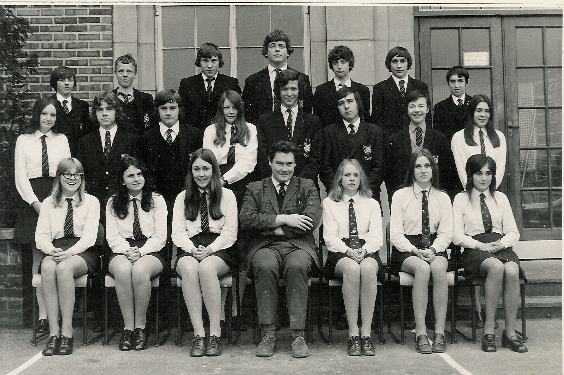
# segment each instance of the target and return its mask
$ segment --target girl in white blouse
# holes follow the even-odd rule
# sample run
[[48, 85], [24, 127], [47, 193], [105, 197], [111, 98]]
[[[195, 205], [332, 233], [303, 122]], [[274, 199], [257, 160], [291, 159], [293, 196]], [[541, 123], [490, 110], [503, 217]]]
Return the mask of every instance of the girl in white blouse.
[[[192, 154], [186, 180], [186, 189], [177, 196], [173, 209], [172, 240], [178, 248], [176, 271], [182, 279], [182, 290], [194, 331], [194, 337], [190, 352], [190, 356], [216, 356], [222, 353], [220, 338], [221, 334], [220, 322], [221, 314], [221, 294], [219, 278], [228, 273], [238, 259], [232, 248], [237, 238], [238, 215], [236, 199], [232, 191], [222, 186], [219, 167], [214, 155], [210, 150], [202, 148]], [[202, 297], [206, 307], [210, 323], [210, 337], [206, 346], [204, 342], [205, 333], [202, 316]]]
[[219, 164], [223, 186], [232, 190], [235, 194], [239, 207], [242, 203], [243, 196], [250, 178], [250, 174], [254, 171], [257, 161], [257, 131], [255, 125], [246, 122], [244, 116], [244, 104], [240, 94], [232, 90], [224, 91], [218, 100], [217, 112], [213, 123], [205, 129], [203, 139], [203, 148], [207, 148], [213, 152]]
[[[57, 168], [52, 194], [42, 202], [35, 235], [36, 247], [46, 255], [41, 264], [41, 271], [43, 290], [49, 322], [49, 337], [43, 355], [48, 356], [56, 354], [64, 355], [71, 354], [73, 350], [73, 335], [72, 318], [75, 299], [75, 289], [74, 278], [96, 270], [98, 254], [94, 246], [97, 238], [100, 208], [97, 198], [86, 193], [82, 163], [74, 158], [62, 159]], [[63, 323], [59, 326], [59, 317]]]
[[[327, 277], [338, 277], [343, 279], [342, 290], [349, 330], [348, 354], [352, 356], [365, 355], [374, 356], [375, 350], [370, 336], [377, 289], [377, 277], [381, 262], [378, 251], [383, 243], [381, 209], [379, 203], [374, 199], [366, 176], [359, 162], [355, 159], [344, 159], [337, 169], [330, 193], [323, 201], [323, 235], [329, 254], [325, 266]], [[358, 322], [359, 304], [361, 312], [361, 326], [359, 331]]]
[[[444, 352], [446, 348], [444, 333], [448, 298], [447, 269], [447, 257], [446, 250], [452, 240], [452, 208], [449, 196], [438, 188], [438, 167], [431, 153], [427, 149], [412, 153], [405, 181], [405, 187], [395, 192], [392, 198], [390, 224], [390, 239], [393, 246], [391, 264], [394, 270], [408, 273], [414, 276], [412, 292], [413, 307], [416, 326], [416, 350], [421, 353]], [[433, 302], [435, 317], [434, 338], [432, 348], [427, 338], [425, 320], [428, 298], [428, 284], [431, 277], [433, 286]]]
[[144, 350], [147, 345], [147, 335], [145, 331], [146, 314], [151, 294], [151, 280], [161, 273], [169, 262], [163, 251], [167, 236], [167, 209], [165, 200], [161, 195], [154, 193], [146, 179], [146, 168], [140, 161], [126, 154], [121, 161], [117, 193], [109, 199], [106, 208], [106, 237], [112, 253], [109, 264], [109, 271], [116, 281], [115, 288], [124, 321], [124, 328], [119, 344], [119, 350], [126, 351], [131, 349]]
[[472, 277], [485, 277], [485, 313], [484, 334], [482, 342], [482, 351], [495, 352], [495, 315], [500, 294], [503, 288], [503, 295], [505, 322], [505, 329], [502, 335], [502, 345], [518, 353], [527, 352], [527, 348], [515, 332], [517, 311], [519, 300], [519, 281], [520, 273], [519, 258], [512, 248], [517, 242], [520, 236], [508, 198], [501, 192], [495, 190], [496, 182], [496, 164], [492, 157], [478, 154], [470, 157], [466, 164], [467, 183], [465, 192], [461, 192], [455, 197], [453, 205], [454, 231], [453, 242], [463, 247], [462, 261], [466, 272]]
[[[17, 138], [15, 149], [15, 186], [21, 198], [17, 203], [17, 213], [14, 237], [14, 243], [21, 245], [23, 258], [32, 259], [32, 273], [38, 273], [42, 254], [34, 245], [34, 235], [41, 203], [51, 192], [57, 167], [60, 161], [71, 156], [68, 140], [65, 135], [58, 133], [56, 123], [57, 118], [56, 99], [46, 97], [36, 101], [32, 111], [31, 123], [24, 133]], [[37, 290], [37, 298], [39, 309], [39, 319], [36, 330], [40, 333], [48, 332], [47, 316], [41, 286]]]

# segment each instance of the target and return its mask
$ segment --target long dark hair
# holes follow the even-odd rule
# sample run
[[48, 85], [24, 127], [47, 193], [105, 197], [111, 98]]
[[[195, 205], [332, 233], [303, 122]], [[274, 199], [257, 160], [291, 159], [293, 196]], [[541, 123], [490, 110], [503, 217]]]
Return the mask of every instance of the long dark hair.
[[474, 187], [473, 179], [473, 175], [478, 172], [486, 165], [487, 165], [492, 175], [492, 179], [490, 185], [488, 189], [493, 197], [496, 190], [496, 163], [494, 159], [488, 156], [481, 154], [475, 154], [468, 159], [466, 163], [465, 169], [467, 177], [466, 191], [470, 201], [471, 197], [472, 191]]
[[474, 114], [478, 104], [485, 102], [488, 106], [490, 115], [489, 120], [485, 127], [488, 138], [494, 147], [500, 147], [500, 142], [499, 137], [496, 132], [494, 126], [494, 110], [492, 101], [487, 95], [478, 94], [473, 96], [469, 102], [466, 117], [464, 132], [465, 143], [470, 146], [476, 146], [477, 144], [473, 137], [475, 124], [474, 121]]
[[121, 158], [120, 171], [117, 177], [118, 180], [116, 186], [118, 186], [117, 190], [112, 199], [112, 208], [117, 217], [122, 220], [128, 216], [129, 196], [129, 192], [123, 181], [123, 176], [126, 170], [131, 166], [133, 166], [141, 171], [145, 179], [145, 183], [141, 192], [141, 207], [145, 212], [149, 212], [154, 207], [153, 196], [152, 197], [153, 190], [151, 187], [147, 170], [144, 164], [136, 158], [126, 154]]
[[248, 144], [250, 137], [249, 130], [244, 117], [244, 104], [240, 94], [233, 90], [226, 90], [219, 96], [216, 115], [214, 120], [216, 129], [216, 138], [213, 140], [215, 145], [223, 146], [226, 141], [226, 123], [223, 110], [225, 99], [229, 100], [237, 109], [237, 118], [233, 125], [237, 128], [237, 132], [235, 138], [230, 140], [232, 144], [237, 142], [244, 146]]
[[422, 156], [426, 157], [429, 161], [432, 171], [431, 186], [436, 189], [440, 190], [439, 177], [439, 167], [430, 151], [426, 149], [421, 149], [421, 150], [413, 152], [410, 157], [408, 169], [406, 173], [404, 183], [404, 187], [411, 186], [415, 183], [415, 176], [414, 171], [417, 159]]
[[[47, 96], [36, 100], [33, 107], [31, 119], [30, 124], [23, 132], [30, 135], [40, 128], [40, 116], [44, 108], [49, 105], [53, 105], [56, 111], [57, 119], [59, 118], [59, 112], [56, 105], [57, 99], [54, 97]], [[54, 125], [51, 130], [54, 133], [59, 133], [58, 121], [56, 120]]]
[[197, 185], [195, 184], [192, 172], [192, 166], [198, 158], [212, 165], [212, 177], [208, 188], [209, 200], [208, 210], [210, 217], [214, 220], [220, 220], [223, 216], [220, 206], [222, 198], [222, 191], [221, 176], [218, 163], [212, 151], [205, 148], [200, 148], [192, 154], [186, 178], [185, 201], [184, 199], [185, 209], [185, 216], [187, 220], [194, 221], [198, 216], [200, 209], [200, 198], [201, 194]]

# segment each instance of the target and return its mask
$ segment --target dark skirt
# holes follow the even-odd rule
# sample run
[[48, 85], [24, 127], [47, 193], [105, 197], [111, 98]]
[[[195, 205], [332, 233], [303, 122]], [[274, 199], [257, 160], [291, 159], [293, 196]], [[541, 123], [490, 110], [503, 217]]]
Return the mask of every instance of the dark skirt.
[[[96, 273], [98, 269], [99, 259], [99, 255], [98, 250], [96, 246], [92, 246], [83, 252], [75, 255], [84, 259], [87, 265], [88, 269], [88, 273], [92, 274]], [[63, 237], [65, 238], [55, 239], [52, 242], [55, 247], [65, 250], [69, 249], [72, 246], [77, 243], [80, 238], [76, 237]]]
[[[234, 193], [237, 203], [238, 211], [240, 211], [242, 204], [245, 192], [249, 183], [253, 180], [251, 179], [252, 172], [238, 181], [230, 184], [226, 184], [225, 187], [229, 189]], [[221, 175], [223, 175], [227, 172], [232, 168], [234, 164], [224, 164], [219, 166]]]
[[[408, 258], [412, 256], [417, 256], [409, 252], [401, 252], [394, 247], [393, 246], [391, 257], [391, 268], [394, 273], [400, 273], [403, 262]], [[423, 248], [421, 243], [422, 235], [404, 235], [409, 240], [411, 244], [419, 249]], [[441, 256], [448, 259], [446, 251], [436, 253], [436, 256]], [[436, 234], [431, 234], [431, 243], [435, 240], [437, 235]]]
[[[167, 265], [170, 264], [170, 258], [171, 257], [167, 256], [168, 250], [165, 244], [165, 247], [159, 251], [150, 253], [144, 256], [152, 256], [158, 259], [161, 263], [163, 267], [163, 271], [167, 269]], [[138, 248], [142, 247], [146, 243], [147, 239], [139, 240], [135, 240], [130, 238], [126, 238], [127, 242], [128, 242], [130, 247], [134, 247], [137, 246]], [[125, 254], [114, 253], [112, 252], [108, 257], [108, 261], [107, 265], [109, 266], [109, 264], [113, 258], [120, 255], [124, 255]]]
[[[328, 279], [336, 278], [335, 272], [335, 268], [337, 264], [340, 259], [349, 257], [345, 253], [337, 252], [329, 252], [323, 270], [324, 276]], [[366, 254], [365, 258], [372, 258], [376, 260], [378, 264], [378, 279], [382, 280], [384, 270], [382, 264], [378, 251], [374, 252], [375, 253]], [[349, 239], [342, 239], [345, 244], [349, 245]], [[360, 242], [360, 246], [364, 245], [365, 241], [361, 239]]]
[[[228, 266], [231, 269], [238, 264], [239, 259], [236, 253], [236, 247], [235, 245], [229, 248], [220, 250], [210, 255], [211, 256], [216, 256], [222, 259]], [[207, 246], [213, 242], [220, 234], [209, 232], [202, 232], [190, 238], [194, 245], [194, 246], [198, 247], [200, 245]], [[187, 256], [192, 256], [192, 254], [184, 251], [178, 247], [177, 253], [177, 257], [174, 269], [176, 269], [178, 262], [182, 257]]]
[[[17, 200], [16, 213], [16, 217], [13, 244], [35, 244], [35, 232], [37, 223], [38, 215], [31, 205], [26, 202], [22, 199]], [[30, 179], [31, 186], [40, 203], [51, 194], [53, 183], [53, 177], [37, 177], [39, 178]]]
[[[523, 270], [520, 266], [519, 258], [512, 248], [512, 247], [503, 249], [495, 254], [490, 252], [474, 249], [464, 249], [461, 256], [462, 263], [464, 267], [465, 273], [469, 278], [473, 278], [480, 277], [480, 268], [483, 261], [492, 257], [499, 259], [503, 263], [511, 261], [516, 263], [519, 267], [521, 277], [525, 278], [525, 274]], [[497, 241], [504, 236], [501, 234], [492, 232], [490, 233], [483, 233], [473, 236], [474, 239], [483, 243], [488, 243]]]

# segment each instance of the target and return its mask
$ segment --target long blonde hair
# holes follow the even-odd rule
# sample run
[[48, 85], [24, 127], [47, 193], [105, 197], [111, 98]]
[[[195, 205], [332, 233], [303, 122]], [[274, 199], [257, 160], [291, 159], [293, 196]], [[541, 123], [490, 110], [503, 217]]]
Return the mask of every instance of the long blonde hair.
[[359, 172], [360, 182], [358, 192], [360, 196], [371, 198], [372, 196], [372, 192], [369, 184], [368, 179], [360, 163], [355, 159], [344, 159], [339, 165], [335, 174], [330, 192], [328, 194], [331, 199], [335, 201], [341, 201], [344, 193], [344, 189], [341, 183], [342, 178], [344, 171], [345, 166], [349, 164], [353, 165]]
[[73, 173], [82, 173], [81, 183], [78, 192], [78, 200], [74, 205], [79, 206], [83, 203], [85, 192], [85, 182], [84, 169], [81, 163], [78, 159], [74, 158], [63, 158], [59, 163], [57, 167], [56, 176], [53, 183], [53, 187], [51, 195], [53, 198], [53, 204], [55, 207], [62, 206], [63, 196], [63, 191], [60, 180], [63, 173], [69, 172], [74, 169], [76, 171]]

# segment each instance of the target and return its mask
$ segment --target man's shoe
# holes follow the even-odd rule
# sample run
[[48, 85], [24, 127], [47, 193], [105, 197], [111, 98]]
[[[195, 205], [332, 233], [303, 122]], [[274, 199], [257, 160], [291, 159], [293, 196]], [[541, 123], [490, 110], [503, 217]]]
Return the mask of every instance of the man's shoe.
[[529, 352], [527, 348], [517, 335], [514, 336], [510, 338], [507, 337], [505, 331], [503, 331], [502, 338], [502, 347], [508, 347], [513, 351], [517, 353], [524, 353]]
[[210, 336], [208, 343], [206, 347], [205, 355], [208, 356], [218, 356], [222, 354], [222, 345], [219, 337], [215, 336]]
[[367, 336], [361, 338], [361, 349], [362, 355], [369, 356], [374, 356], [375, 354], [375, 350], [371, 337]]
[[47, 319], [40, 319], [37, 321], [36, 328], [36, 333], [42, 334], [45, 333], [49, 332], [49, 328], [48, 321]]
[[49, 336], [45, 347], [42, 352], [43, 357], [44, 356], [52, 356], [56, 354], [57, 354], [60, 343], [59, 337], [57, 336]]
[[291, 346], [292, 350], [291, 351], [291, 356], [294, 358], [305, 358], [310, 356], [310, 351], [307, 345], [303, 336], [299, 335], [294, 338], [294, 339]]
[[349, 356], [362, 356], [361, 341], [359, 336], [350, 336], [348, 340], [347, 348], [347, 352]]
[[256, 356], [259, 357], [270, 357], [273, 355], [275, 347], [275, 343], [276, 339], [274, 336], [267, 336], [265, 335], [259, 344], [256, 351]]
[[73, 350], [73, 337], [68, 337], [61, 335], [60, 340], [60, 344], [57, 353], [59, 355], [68, 355], [72, 354]]
[[146, 349], [148, 340], [148, 337], [144, 328], [136, 328], [134, 331], [134, 349], [137, 350], [142, 350]]
[[487, 352], [496, 352], [496, 348], [495, 335], [493, 334], [485, 334], [483, 335], [482, 344], [482, 351]]
[[431, 345], [428, 339], [427, 335], [423, 334], [416, 337], [416, 351], [422, 354], [431, 354], [432, 350]]
[[190, 356], [193, 357], [201, 357], [205, 355], [205, 347], [204, 338], [198, 335], [197, 335], [193, 338], [190, 351]]
[[124, 329], [121, 336], [118, 347], [120, 351], [128, 351], [132, 348], [133, 344], [132, 343], [133, 335], [133, 331], [126, 329]]
[[434, 334], [434, 338], [432, 346], [432, 352], [435, 353], [444, 353], [446, 350], [446, 346], [444, 334], [438, 333]]

